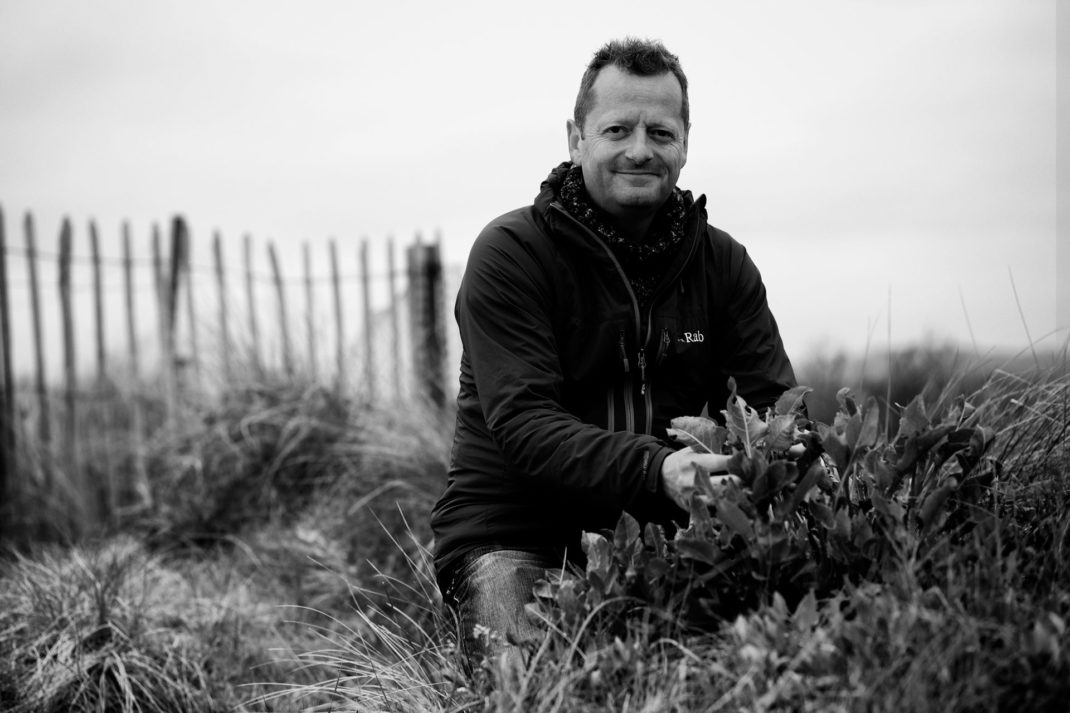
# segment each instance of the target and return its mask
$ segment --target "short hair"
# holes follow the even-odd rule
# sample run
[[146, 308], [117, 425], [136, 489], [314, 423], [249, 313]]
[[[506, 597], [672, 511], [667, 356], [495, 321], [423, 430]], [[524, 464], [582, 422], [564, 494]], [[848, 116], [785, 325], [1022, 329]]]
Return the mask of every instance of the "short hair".
[[628, 73], [639, 76], [655, 76], [671, 72], [678, 81], [682, 91], [681, 115], [685, 126], [689, 125], [688, 83], [677, 56], [668, 51], [661, 42], [627, 37], [623, 40], [612, 40], [595, 53], [582, 78], [574, 110], [574, 122], [582, 130], [587, 115], [594, 103], [593, 87], [599, 73], [606, 66], [613, 65]]

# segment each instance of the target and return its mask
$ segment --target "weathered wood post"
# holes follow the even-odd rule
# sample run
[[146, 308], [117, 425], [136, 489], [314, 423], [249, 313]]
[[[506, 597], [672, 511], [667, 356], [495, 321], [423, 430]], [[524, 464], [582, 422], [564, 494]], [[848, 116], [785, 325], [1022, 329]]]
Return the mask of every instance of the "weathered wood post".
[[400, 329], [399, 296], [397, 292], [397, 281], [394, 238], [391, 236], [388, 240], [388, 286], [390, 305], [392, 379], [395, 399], [400, 401], [402, 394], [402, 386], [400, 356], [401, 351], [400, 342]]
[[[32, 215], [28, 211], [24, 218], [24, 228], [29, 279], [32, 325], [34, 345], [35, 391], [38, 404], [38, 415], [37, 434], [45, 451], [51, 455], [51, 412], [46, 383], [43, 346], [39, 280], [35, 231]], [[52, 484], [52, 468], [48, 467], [44, 469], [46, 491], [50, 491]]]
[[216, 279], [218, 298], [218, 314], [220, 333], [220, 341], [223, 363], [223, 372], [225, 383], [230, 384], [233, 376], [232, 370], [231, 345], [228, 317], [226, 280], [220, 233], [218, 229], [214, 234], [213, 241], [214, 270]]
[[71, 285], [72, 231], [70, 220], [65, 217], [62, 224], [60, 238], [59, 288], [61, 303], [65, 384], [64, 393], [65, 408], [62, 446], [64, 468], [72, 482], [80, 483], [78, 456], [78, 429], [76, 405], [77, 385], [75, 342], [73, 323]]
[[439, 244], [422, 244], [418, 237], [417, 242], [408, 248], [409, 295], [411, 343], [415, 381], [418, 395], [440, 408], [445, 406], [445, 328], [443, 318], [443, 274]]
[[[94, 398], [88, 405], [88, 410], [99, 417], [88, 419], [86, 426], [87, 449], [91, 449], [100, 460], [100, 472], [92, 474], [103, 477], [101, 481], [89, 484], [95, 497], [94, 505], [99, 505], [97, 512], [110, 522], [115, 517], [118, 505], [115, 472], [112, 466], [112, 453], [110, 429], [100, 427], [99, 409], [106, 403]], [[107, 372], [104, 314], [103, 281], [101, 267], [100, 242], [96, 222], [91, 219], [89, 225], [90, 248], [93, 282], [93, 296], [97, 371], [94, 390], [97, 397], [110, 387]], [[87, 468], [87, 474], [93, 473]]]
[[312, 382], [317, 382], [317, 357], [313, 281], [311, 271], [311, 261], [309, 244], [306, 240], [302, 245], [303, 253], [304, 281], [306, 309], [306, 326], [308, 369], [309, 376]]
[[95, 221], [89, 220], [89, 230], [93, 283], [96, 348], [97, 374], [98, 387], [106, 382], [106, 360], [103, 291], [99, 237]]
[[0, 445], [3, 449], [3, 453], [0, 457], [0, 509], [7, 509], [15, 475], [15, 452], [16, 442], [15, 437], [14, 404], [15, 396], [13, 374], [11, 363], [9, 302], [6, 258], [7, 250], [2, 209], [0, 209], [0, 343], [0, 358], [2, 358], [3, 384], [0, 393]]
[[361, 242], [360, 249], [360, 274], [363, 310], [364, 332], [364, 393], [368, 402], [374, 404], [376, 397], [376, 391], [374, 361], [374, 335], [373, 312], [371, 305], [370, 274], [368, 256], [368, 241], [365, 237]]
[[284, 372], [288, 378], [293, 376], [293, 367], [292, 350], [287, 315], [286, 298], [281, 271], [274, 243], [269, 241], [269, 256], [273, 274], [273, 279], [276, 291]]
[[141, 507], [152, 505], [151, 491], [149, 487], [143, 447], [144, 429], [144, 419], [141, 400], [141, 379], [140, 351], [137, 338], [131, 236], [129, 223], [124, 221], [122, 228], [124, 284], [126, 313], [127, 340], [132, 376], [133, 391], [131, 399], [134, 490], [140, 501], [137, 505]]
[[259, 325], [257, 315], [257, 303], [255, 297], [254, 278], [252, 266], [252, 243], [251, 236], [246, 234], [243, 241], [245, 276], [245, 288], [248, 311], [248, 316], [251, 344], [251, 355], [253, 371], [258, 379], [263, 376], [263, 363], [261, 358], [260, 347]]
[[331, 239], [329, 243], [334, 307], [336, 327], [336, 380], [338, 391], [344, 393], [348, 386], [347, 372], [345, 360], [345, 339], [343, 306], [341, 294], [341, 284], [339, 272], [337, 249], [335, 240]]
[[201, 357], [193, 280], [193, 272], [191, 268], [192, 256], [192, 243], [187, 222], [181, 221], [183, 247], [179, 278], [186, 291], [185, 303], [189, 335], [190, 355], [193, 379], [199, 388], [201, 376]]

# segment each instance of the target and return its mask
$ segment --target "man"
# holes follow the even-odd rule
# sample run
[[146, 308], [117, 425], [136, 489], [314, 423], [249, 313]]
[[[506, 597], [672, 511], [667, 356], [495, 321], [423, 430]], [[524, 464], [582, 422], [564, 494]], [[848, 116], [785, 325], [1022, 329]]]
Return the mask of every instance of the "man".
[[752, 406], [764, 409], [796, 382], [757, 270], [740, 244], [706, 222], [705, 201], [675, 187], [687, 157], [689, 125], [688, 83], [677, 58], [657, 42], [630, 39], [611, 42], [596, 53], [583, 76], [573, 118], [567, 122], [570, 160], [551, 171], [533, 205], [503, 215], [484, 228], [473, 246], [455, 308], [463, 345], [457, 420], [447, 487], [432, 513], [436, 568], [443, 597], [459, 618], [466, 653], [479, 654], [479, 631], [501, 641], [532, 639], [538, 632], [523, 614], [535, 579], [580, 557], [580, 532], [613, 527], [624, 509], [642, 520], [665, 520], [675, 507], [686, 509], [696, 471], [723, 473], [726, 457], [674, 448], [665, 431], [673, 417], [723, 409], [730, 375], [736, 379], [739, 394]]

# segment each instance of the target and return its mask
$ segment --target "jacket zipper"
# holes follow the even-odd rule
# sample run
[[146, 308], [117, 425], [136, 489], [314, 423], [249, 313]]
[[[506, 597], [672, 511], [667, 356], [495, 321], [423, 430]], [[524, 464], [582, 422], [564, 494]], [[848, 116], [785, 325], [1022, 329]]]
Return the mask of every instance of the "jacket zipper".
[[[630, 298], [635, 318], [636, 333], [640, 338], [640, 346], [638, 354], [638, 361], [640, 368], [640, 392], [644, 397], [645, 417], [645, 433], [649, 434], [652, 430], [652, 402], [651, 389], [647, 387], [645, 371], [646, 364], [645, 347], [651, 336], [653, 307], [657, 294], [653, 295], [647, 315], [647, 329], [643, 332], [642, 317], [639, 302], [623, 269], [610, 248], [600, 239], [596, 237], [596, 241], [606, 253], [621, 279]], [[629, 431], [633, 430], [635, 418], [632, 396], [632, 379], [625, 379], [625, 411], [626, 425]], [[689, 247], [689, 252], [678, 271], [667, 284], [677, 280], [691, 260], [697, 241], [692, 241]], [[550, 207], [590, 234], [589, 229], [584, 226], [557, 203], [551, 203]], [[625, 370], [628, 374], [629, 366], [623, 331], [620, 333], [620, 344]]]

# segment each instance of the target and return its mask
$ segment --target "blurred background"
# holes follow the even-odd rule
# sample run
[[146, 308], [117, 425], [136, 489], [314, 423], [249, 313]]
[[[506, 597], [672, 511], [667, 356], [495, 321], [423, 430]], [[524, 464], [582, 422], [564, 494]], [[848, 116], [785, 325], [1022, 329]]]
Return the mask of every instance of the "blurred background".
[[[98, 224], [104, 256], [119, 256], [120, 224], [129, 220], [136, 254], [148, 255], [150, 227], [181, 213], [189, 224], [195, 262], [205, 263], [212, 232], [235, 259], [244, 235], [279, 246], [284, 270], [296, 270], [301, 244], [313, 245], [313, 272], [326, 274], [327, 239], [336, 239], [352, 273], [359, 240], [367, 240], [373, 265], [386, 266], [386, 240], [439, 239], [451, 287], [481, 226], [497, 215], [531, 201], [547, 172], [566, 157], [565, 127], [585, 64], [602, 42], [628, 34], [660, 39], [679, 56], [691, 82], [692, 124], [688, 162], [679, 185], [709, 198], [710, 221], [745, 243], [762, 271], [789, 351], [798, 364], [844, 353], [863, 359], [894, 349], [947, 345], [969, 359], [1062, 345], [1056, 306], [1056, 2], [938, 0], [933, 2], [677, 2], [663, 8], [636, 2], [426, 2], [110, 0], [74, 4], [55, 0], [4, 0], [0, 5], [0, 203], [7, 221], [16, 371], [31, 368], [20, 224], [26, 211], [33, 212], [40, 250], [53, 253], [63, 217], [72, 220], [75, 252], [85, 251], [87, 221]], [[59, 344], [53, 306], [48, 308], [44, 341]], [[46, 263], [42, 289], [54, 289], [55, 277]], [[48, 363], [58, 365], [58, 347], [52, 346]]]

